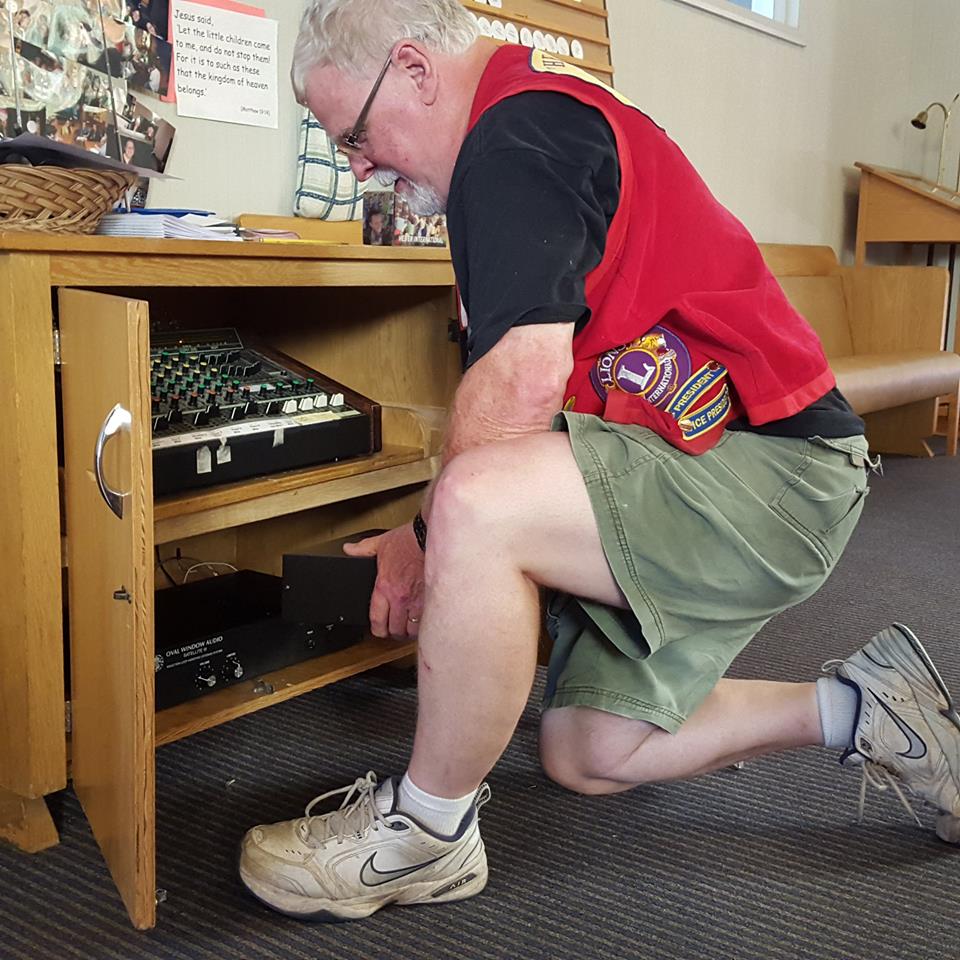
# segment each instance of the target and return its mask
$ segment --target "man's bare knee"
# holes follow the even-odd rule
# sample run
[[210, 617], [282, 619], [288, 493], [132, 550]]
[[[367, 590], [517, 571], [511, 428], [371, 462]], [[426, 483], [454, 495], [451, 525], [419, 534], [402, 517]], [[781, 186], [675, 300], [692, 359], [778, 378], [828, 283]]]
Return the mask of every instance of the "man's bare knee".
[[465, 536], [472, 540], [484, 533], [489, 534], [508, 511], [510, 483], [506, 482], [497, 457], [486, 457], [472, 449], [457, 456], [445, 467], [436, 484], [431, 502], [430, 531], [438, 541]]
[[541, 721], [540, 738], [541, 765], [548, 777], [565, 788], [584, 794], [603, 794], [616, 792], [645, 781], [632, 776], [627, 780], [620, 772], [628, 759], [634, 758], [646, 739], [656, 728], [648, 722], [621, 717], [584, 707], [562, 707], [546, 711]]

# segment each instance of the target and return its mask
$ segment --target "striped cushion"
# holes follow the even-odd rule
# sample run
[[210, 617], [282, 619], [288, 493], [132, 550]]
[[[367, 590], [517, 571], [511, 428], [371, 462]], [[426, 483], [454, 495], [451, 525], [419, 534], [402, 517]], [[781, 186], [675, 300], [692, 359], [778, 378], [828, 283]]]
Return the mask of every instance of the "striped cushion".
[[338, 221], [363, 219], [362, 197], [367, 185], [358, 181], [351, 171], [347, 158], [337, 150], [331, 138], [309, 111], [305, 110], [300, 127], [300, 141], [294, 207], [295, 216]]

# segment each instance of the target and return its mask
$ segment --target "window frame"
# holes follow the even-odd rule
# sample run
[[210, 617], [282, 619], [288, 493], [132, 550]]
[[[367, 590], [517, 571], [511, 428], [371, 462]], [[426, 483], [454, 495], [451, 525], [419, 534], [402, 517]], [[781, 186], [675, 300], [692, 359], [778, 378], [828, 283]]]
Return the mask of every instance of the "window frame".
[[743, 25], [797, 46], [806, 47], [806, 41], [799, 27], [799, 0], [774, 0], [775, 20], [752, 12], [728, 0], [672, 0], [675, 2], [694, 7], [717, 16]]

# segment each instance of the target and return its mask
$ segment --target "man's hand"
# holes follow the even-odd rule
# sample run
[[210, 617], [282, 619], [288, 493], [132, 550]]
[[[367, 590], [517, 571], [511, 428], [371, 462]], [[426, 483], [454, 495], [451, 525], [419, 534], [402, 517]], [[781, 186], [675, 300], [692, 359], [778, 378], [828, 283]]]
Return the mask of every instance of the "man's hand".
[[343, 545], [346, 555], [365, 557], [376, 556], [378, 565], [377, 578], [370, 606], [371, 633], [378, 637], [390, 636], [401, 639], [417, 636], [423, 604], [424, 586], [424, 555], [417, 542], [411, 524], [407, 523], [378, 536], [365, 539], [356, 543]]

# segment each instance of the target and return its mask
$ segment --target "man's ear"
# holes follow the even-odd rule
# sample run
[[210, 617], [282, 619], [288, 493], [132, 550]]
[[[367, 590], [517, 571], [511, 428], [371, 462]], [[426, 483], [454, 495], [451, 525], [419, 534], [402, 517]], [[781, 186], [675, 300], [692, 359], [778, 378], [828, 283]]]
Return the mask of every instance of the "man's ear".
[[430, 52], [414, 41], [405, 39], [396, 47], [394, 53], [394, 64], [415, 87], [420, 101], [425, 105], [432, 105], [438, 95], [438, 81], [436, 65]]

